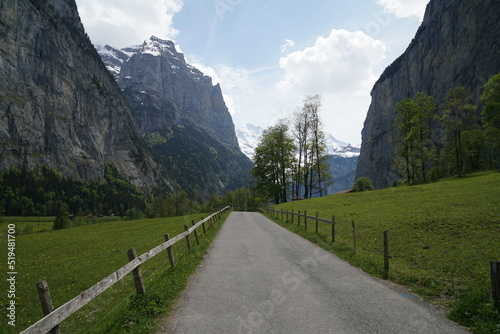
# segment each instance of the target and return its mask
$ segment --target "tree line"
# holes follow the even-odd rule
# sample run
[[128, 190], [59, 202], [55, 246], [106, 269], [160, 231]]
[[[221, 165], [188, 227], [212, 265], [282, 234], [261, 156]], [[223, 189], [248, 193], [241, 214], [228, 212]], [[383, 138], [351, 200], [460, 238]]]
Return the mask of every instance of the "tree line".
[[106, 215], [110, 214], [123, 215], [130, 209], [141, 210], [146, 209], [146, 198], [144, 194], [121, 175], [116, 168], [111, 165], [105, 167], [104, 176], [101, 180], [88, 182], [69, 178], [64, 176], [59, 172], [47, 166], [32, 170], [23, 165], [19, 168], [13, 167], [6, 170], [0, 171], [0, 215], [15, 216], [56, 216], [62, 208], [72, 214], [77, 215], [102, 214]]
[[406, 184], [412, 185], [453, 175], [462, 176], [469, 172], [500, 167], [500, 73], [491, 78], [485, 85], [480, 100], [483, 105], [480, 118], [477, 111], [478, 107], [474, 103], [474, 95], [470, 90], [462, 86], [454, 87], [448, 90], [443, 102], [439, 106], [434, 98], [423, 92], [419, 92], [412, 98], [407, 98], [398, 102], [395, 107], [396, 116], [394, 123], [396, 134], [396, 157], [394, 167], [404, 178]]
[[321, 95], [317, 94], [306, 97], [303, 101], [303, 106], [294, 113], [291, 119], [280, 120], [277, 124], [265, 129], [255, 150], [254, 161], [254, 167], [251, 172], [255, 183], [254, 190], [264, 199], [270, 199], [276, 203], [286, 202], [290, 199], [310, 198], [314, 196], [323, 196], [327, 194], [326, 188], [334, 182], [329, 169], [329, 164], [327, 160], [327, 151], [322, 124], [319, 114], [321, 107]]
[[214, 196], [205, 200], [195, 200], [186, 191], [182, 190], [167, 194], [159, 191], [147, 195], [122, 176], [114, 166], [106, 165], [103, 178], [93, 181], [74, 180], [47, 166], [29, 170], [26, 166], [12, 167], [6, 170], [0, 171], [0, 216], [56, 216], [54, 229], [61, 229], [78, 225], [70, 222], [69, 217], [83, 217], [120, 216], [126, 219], [155, 218], [177, 216], [205, 212], [213, 212], [227, 205], [231, 206], [237, 211], [255, 211], [263, 200], [247, 187], [228, 192], [221, 196]]

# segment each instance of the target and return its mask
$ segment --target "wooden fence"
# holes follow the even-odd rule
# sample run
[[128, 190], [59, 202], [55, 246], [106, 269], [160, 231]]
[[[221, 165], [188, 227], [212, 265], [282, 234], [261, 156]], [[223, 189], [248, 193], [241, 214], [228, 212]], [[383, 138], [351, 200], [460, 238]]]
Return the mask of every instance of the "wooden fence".
[[[290, 212], [272, 209], [268, 207], [261, 211], [264, 211], [269, 214], [269, 212], [273, 212], [277, 215], [276, 218], [281, 214], [281, 220], [289, 221], [289, 214], [291, 218], [291, 223], [294, 223], [294, 218], [296, 215], [298, 226], [301, 226], [301, 218], [303, 218], [303, 226], [306, 231], [308, 227], [307, 223], [308, 219], [315, 221], [315, 230], [318, 234], [318, 222], [323, 222], [332, 225], [331, 234], [331, 243], [335, 243], [335, 216], [332, 216], [331, 220], [322, 218], [318, 218], [318, 213], [314, 216], [308, 216], [306, 210], [301, 215], [300, 210], [296, 213], [292, 211]], [[490, 260], [490, 277], [492, 292], [492, 298], [496, 307], [500, 309], [500, 261], [496, 261]], [[383, 276], [384, 280], [388, 278], [389, 270], [389, 242], [388, 231], [383, 231], [383, 257], [384, 261]], [[356, 253], [356, 226], [354, 221], [352, 221], [352, 229], [353, 249], [355, 255]]]
[[21, 334], [25, 334], [46, 333], [50, 331], [52, 333], [59, 333], [59, 324], [92, 300], [130, 273], [133, 272], [134, 276], [134, 283], [138, 294], [145, 294], [145, 289], [139, 266], [161, 252], [167, 249], [170, 263], [173, 267], [175, 263], [171, 250], [171, 246], [177, 242], [185, 238], [187, 243], [188, 250], [191, 250], [189, 235], [194, 233], [196, 241], [198, 242], [197, 228], [202, 226], [205, 234], [205, 222], [210, 223], [221, 218], [222, 213], [231, 207], [227, 206], [196, 223], [190, 228], [186, 225], [184, 227], [186, 231], [170, 239], [168, 234], [165, 235], [165, 242], [145, 253], [137, 257], [134, 247], [127, 252], [130, 262], [58, 308], [54, 310], [52, 304], [47, 283], [43, 280], [37, 283], [37, 287], [45, 316], [31, 326], [21, 332]]

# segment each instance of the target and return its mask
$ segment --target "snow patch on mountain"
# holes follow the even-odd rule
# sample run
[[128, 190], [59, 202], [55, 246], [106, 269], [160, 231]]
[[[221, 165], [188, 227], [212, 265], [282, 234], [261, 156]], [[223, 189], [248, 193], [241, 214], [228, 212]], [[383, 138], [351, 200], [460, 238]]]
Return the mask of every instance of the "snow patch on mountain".
[[239, 143], [241, 151], [248, 157], [251, 159], [253, 159], [255, 147], [259, 145], [260, 138], [263, 132], [263, 129], [257, 126], [250, 124], [246, 124], [246, 125], [236, 128], [236, 133]]

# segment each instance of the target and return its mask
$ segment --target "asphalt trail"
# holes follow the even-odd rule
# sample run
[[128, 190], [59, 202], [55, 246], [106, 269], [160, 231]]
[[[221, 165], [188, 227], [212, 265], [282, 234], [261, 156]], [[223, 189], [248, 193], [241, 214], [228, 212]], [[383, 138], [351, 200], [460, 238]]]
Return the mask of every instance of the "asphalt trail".
[[258, 213], [232, 212], [214, 241], [205, 261], [192, 280], [171, 316], [165, 320], [164, 329], [158, 334], [200, 334], [299, 333], [372, 334], [376, 333], [393, 334], [460, 334], [469, 332], [456, 325], [431, 306], [414, 297], [407, 297], [408, 293], [396, 286], [371, 277], [332, 254], [279, 226]]

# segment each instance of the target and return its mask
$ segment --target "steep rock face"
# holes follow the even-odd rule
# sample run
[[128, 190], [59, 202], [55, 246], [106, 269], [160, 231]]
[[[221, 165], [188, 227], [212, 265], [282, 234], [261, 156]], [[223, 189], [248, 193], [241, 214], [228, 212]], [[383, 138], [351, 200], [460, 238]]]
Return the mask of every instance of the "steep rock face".
[[172, 178], [179, 187], [193, 194], [220, 194], [246, 185], [252, 163], [240, 150], [231, 116], [225, 104], [219, 84], [213, 86], [210, 78], [186, 62], [183, 54], [177, 51], [173, 42], [159, 39], [153, 36], [141, 45], [119, 50], [108, 47], [100, 48], [99, 52], [107, 67], [114, 76], [130, 103], [141, 135], [153, 153], [156, 161], [162, 165], [166, 177]]
[[[376, 188], [392, 186], [400, 177], [393, 172], [394, 146], [395, 133], [393, 128], [395, 104], [405, 98], [414, 96], [417, 92], [422, 91], [434, 97], [441, 104], [448, 89], [460, 85], [467, 87], [475, 93], [478, 105], [482, 88], [489, 78], [500, 71], [500, 2], [495, 0], [472, 0], [468, 1], [452, 0], [431, 0], [427, 7], [423, 22], [405, 53], [390, 65], [375, 84], [371, 93], [372, 99], [362, 133], [362, 145], [355, 178], [363, 176], [369, 177]], [[442, 130], [437, 127], [434, 130], [436, 139], [439, 143]]]
[[103, 176], [106, 163], [112, 163], [137, 186], [148, 188], [154, 181], [152, 162], [137, 143], [137, 133], [130, 107], [113, 78], [106, 69], [84, 31], [74, 1], [48, 0], [7, 0], [0, 3], [0, 108], [0, 168], [23, 164], [33, 168], [44, 164], [61, 171], [68, 176], [84, 180], [96, 179]]
[[[113, 62], [117, 66], [116, 60], [121, 61], [127, 54], [130, 58], [121, 62], [121, 68], [115, 76], [119, 85], [134, 101], [148, 99], [147, 105], [155, 104], [155, 106], [167, 104], [173, 113], [173, 118], [164, 118], [168, 122], [181, 123], [185, 121], [193, 123], [220, 141], [235, 149], [239, 148], [232, 119], [223, 99], [220, 85], [213, 85], [210, 77], [206, 76], [200, 71], [186, 62], [183, 54], [177, 51], [173, 42], [152, 36], [141, 45], [121, 50], [116, 50], [114, 59], [108, 62], [103, 58], [108, 68], [113, 72]], [[151, 124], [145, 112], [143, 122], [139, 123], [143, 132], [150, 132], [156, 127], [155, 123]], [[101, 56], [106, 56], [107, 52], [100, 51]], [[144, 96], [136, 95], [141, 92]]]

